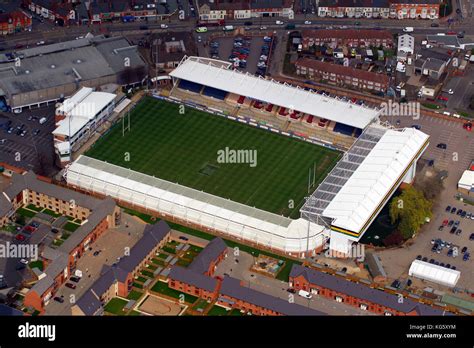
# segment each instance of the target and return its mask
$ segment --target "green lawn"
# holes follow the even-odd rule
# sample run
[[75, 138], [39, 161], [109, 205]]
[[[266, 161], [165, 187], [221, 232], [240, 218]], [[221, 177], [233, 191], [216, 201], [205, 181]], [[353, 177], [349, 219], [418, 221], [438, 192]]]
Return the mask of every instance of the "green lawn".
[[151, 272], [146, 270], [142, 270], [140, 273], [145, 276], [152, 278], [154, 277], [154, 274]]
[[29, 263], [29, 266], [32, 270], [33, 268], [37, 268], [42, 271], [43, 271], [43, 267], [44, 267], [43, 261], [39, 260], [35, 261], [33, 261]]
[[107, 312], [118, 315], [123, 315], [123, 309], [128, 302], [125, 300], [118, 298], [113, 298], [105, 305], [104, 310]]
[[134, 280], [136, 281], [144, 283], [147, 279], [147, 278], [139, 276]]
[[210, 316], [226, 316], [230, 313], [225, 308], [215, 305], [209, 310], [209, 311], [207, 315]]
[[155, 223], [160, 220], [155, 218], [150, 215], [138, 212], [127, 208], [123, 208], [124, 212], [130, 215], [133, 215], [138, 217], [143, 221], [149, 224], [155, 224]]
[[143, 293], [135, 290], [132, 290], [127, 297], [129, 299], [133, 300], [137, 300], [141, 297]]
[[25, 217], [26, 218], [31, 218], [35, 216], [36, 214], [36, 212], [23, 208], [18, 208], [16, 212], [17, 214]]
[[67, 222], [64, 226], [63, 228], [68, 231], [71, 232], [73, 232], [77, 230], [80, 226], [80, 225], [70, 222]]
[[[299, 217], [299, 210], [307, 194], [308, 170], [316, 164], [316, 186], [336, 163], [340, 153], [318, 146], [269, 132], [186, 107], [184, 116], [179, 114], [178, 105], [150, 98], [146, 98], [137, 105], [131, 115], [131, 129], [123, 138], [121, 123], [104, 136], [85, 154], [92, 157], [203, 191], [275, 213], [295, 218]], [[218, 163], [218, 151], [227, 147], [232, 150], [257, 150], [257, 165], [251, 168], [248, 163]], [[290, 199], [296, 203], [291, 209], [288, 203]], [[131, 158], [125, 158], [124, 153], [129, 153]]]
[[41, 212], [47, 214], [56, 218], [62, 215], [57, 213], [56, 213], [53, 211], [49, 209], [45, 209]]
[[26, 208], [30, 210], [37, 211], [35, 212], [40, 212], [43, 208], [38, 207], [32, 204], [29, 204]]
[[171, 297], [178, 299], [180, 298], [180, 295], [184, 295], [184, 298], [185, 302], [190, 303], [194, 303], [198, 298], [194, 296], [189, 295], [173, 289], [169, 288], [168, 284], [160, 281], [159, 281], [150, 289], [153, 291], [158, 292]]

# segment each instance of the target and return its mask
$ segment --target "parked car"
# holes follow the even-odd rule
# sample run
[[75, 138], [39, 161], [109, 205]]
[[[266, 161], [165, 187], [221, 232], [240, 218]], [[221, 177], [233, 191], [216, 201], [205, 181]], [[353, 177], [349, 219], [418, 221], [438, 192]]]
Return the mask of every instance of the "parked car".
[[394, 280], [391, 285], [391, 287], [398, 289], [401, 285], [401, 282], [398, 280]]
[[469, 240], [474, 240], [474, 233], [471, 233], [470, 238], [469, 236]]
[[439, 143], [438, 145], [437, 143], [437, 148], [443, 149], [443, 150], [447, 149], [447, 145], [444, 143]]
[[451, 210], [451, 212], [453, 215], [456, 211], [456, 209], [454, 206]]
[[463, 257], [463, 261], [468, 261], [470, 258], [470, 253], [466, 252], [468, 253], [465, 253]]
[[53, 300], [60, 303], [64, 303], [64, 298], [57, 296], [56, 296], [52, 299], [55, 299]]
[[446, 212], [450, 212], [451, 208], [452, 207], [448, 205], [445, 210]]
[[70, 279], [71, 281], [77, 283], [79, 282], [81, 278], [76, 276], [71, 276]]
[[466, 246], [462, 248], [461, 253], [465, 253], [467, 251], [467, 247]]
[[69, 288], [74, 290], [75, 288], [76, 290], [76, 285], [71, 283], [66, 283], [65, 286]]
[[25, 241], [26, 237], [24, 235], [20, 234], [16, 235], [15, 239], [19, 241]]
[[422, 255], [419, 255], [415, 258], [418, 260], [422, 260]]
[[294, 294], [296, 293], [296, 290], [293, 288], [289, 288], [288, 287], [287, 292]]

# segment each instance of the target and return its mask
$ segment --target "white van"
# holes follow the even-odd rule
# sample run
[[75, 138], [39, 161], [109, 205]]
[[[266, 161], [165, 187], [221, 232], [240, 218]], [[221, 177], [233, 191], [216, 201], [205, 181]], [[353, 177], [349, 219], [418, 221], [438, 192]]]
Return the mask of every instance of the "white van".
[[412, 27], [405, 27], [403, 30], [403, 32], [413, 32], [414, 30], [414, 28]]
[[310, 299], [312, 298], [312, 294], [304, 290], [299, 290], [298, 295], [305, 298]]
[[47, 120], [47, 119], [48, 118], [44, 117], [40, 119], [39, 122], [40, 124], [44, 124]]

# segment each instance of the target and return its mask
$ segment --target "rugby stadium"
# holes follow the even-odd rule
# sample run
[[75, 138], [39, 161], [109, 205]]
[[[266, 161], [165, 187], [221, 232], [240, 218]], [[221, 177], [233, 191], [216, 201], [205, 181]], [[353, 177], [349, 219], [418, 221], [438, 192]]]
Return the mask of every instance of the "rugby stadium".
[[[292, 256], [306, 257], [327, 247], [342, 253], [348, 253], [353, 243], [357, 243], [400, 184], [413, 182], [416, 163], [429, 144], [429, 136], [414, 128], [394, 129], [379, 121], [379, 110], [356, 104], [283, 83], [233, 70], [228, 62], [196, 57], [185, 57], [171, 74], [172, 88], [168, 94], [145, 97], [130, 114], [130, 127], [125, 130], [119, 122], [87, 152], [67, 167], [65, 178], [71, 187], [102, 196], [109, 195], [123, 204], [188, 225]], [[225, 149], [256, 151], [255, 163], [218, 160], [218, 152]]]

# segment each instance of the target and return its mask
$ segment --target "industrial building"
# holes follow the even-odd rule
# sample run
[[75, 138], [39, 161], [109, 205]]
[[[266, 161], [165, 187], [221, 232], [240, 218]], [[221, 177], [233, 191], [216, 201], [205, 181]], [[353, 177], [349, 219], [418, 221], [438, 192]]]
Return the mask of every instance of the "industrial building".
[[[147, 75], [147, 67], [136, 46], [131, 46], [127, 40], [121, 37], [114, 37], [94, 36], [89, 34], [81, 39], [30, 48], [15, 52], [15, 58], [0, 65], [0, 96], [10, 108], [20, 110], [27, 107], [37, 107], [54, 103], [72, 95], [82, 87], [96, 88], [108, 84], [116, 84], [120, 86], [129, 86], [140, 85], [146, 81]], [[21, 64], [17, 64], [18, 58]]]

